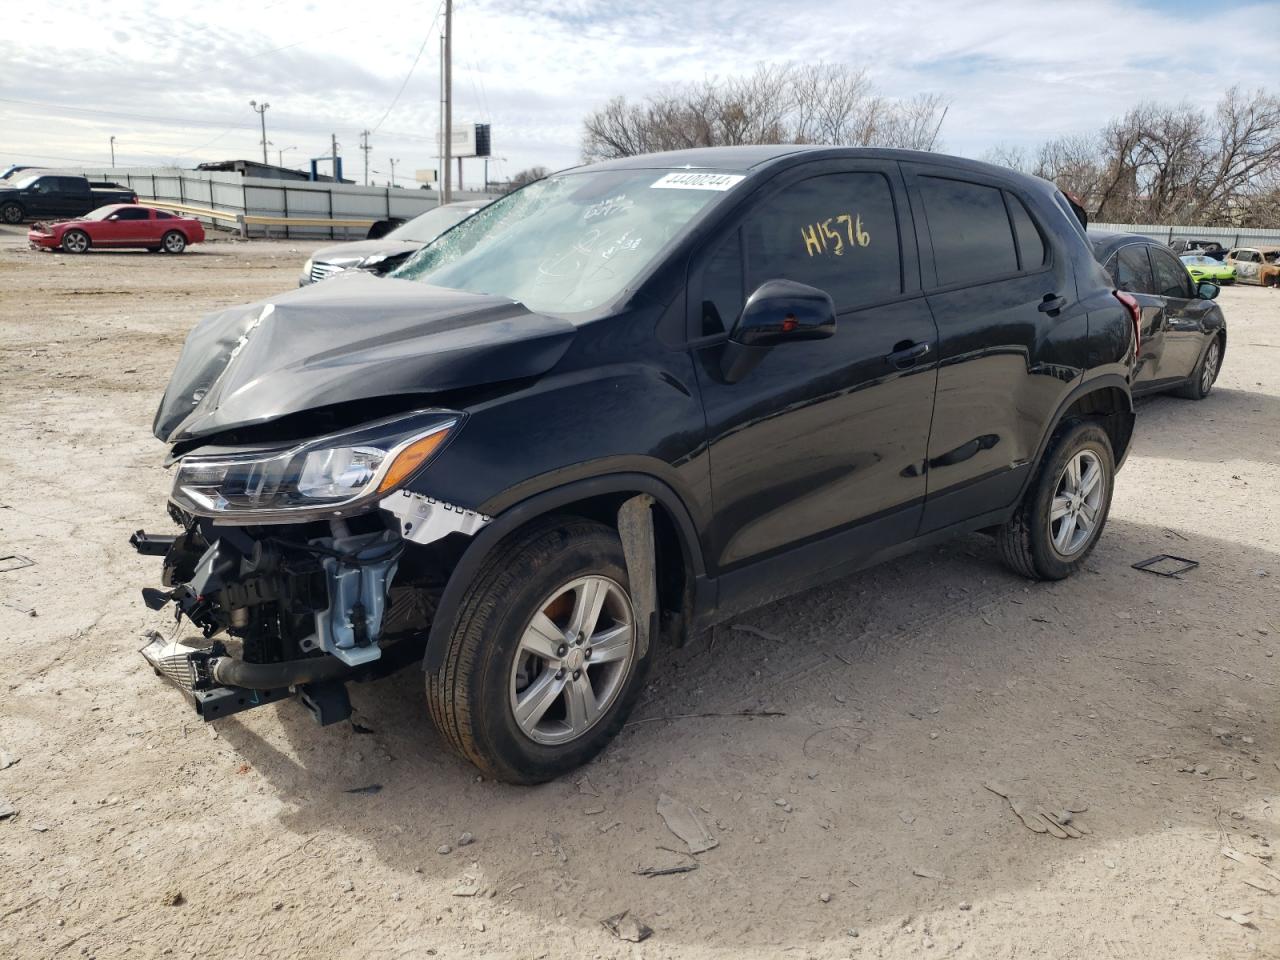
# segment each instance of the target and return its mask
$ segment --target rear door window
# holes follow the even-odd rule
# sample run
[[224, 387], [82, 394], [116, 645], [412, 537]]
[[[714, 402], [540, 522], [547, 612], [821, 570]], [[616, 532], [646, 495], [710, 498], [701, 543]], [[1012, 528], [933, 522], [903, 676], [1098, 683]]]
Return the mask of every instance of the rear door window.
[[1154, 270], [1156, 290], [1161, 296], [1187, 299], [1191, 297], [1189, 276], [1184, 266], [1170, 254], [1158, 248], [1150, 248], [1150, 253]]
[[1019, 269], [1017, 248], [1001, 189], [966, 181], [927, 176], [919, 179], [931, 237], [938, 286], [962, 283], [977, 283], [1016, 273]]
[[818, 176], [787, 186], [750, 213], [742, 226], [750, 291], [769, 279], [788, 279], [824, 290], [832, 296], [838, 312], [889, 299], [902, 293], [902, 267], [897, 218], [890, 184], [885, 175], [875, 172], [850, 172]]
[[1134, 244], [1121, 248], [1116, 259], [1115, 281], [1119, 290], [1134, 293], [1154, 294], [1156, 290], [1153, 278], [1150, 262], [1147, 256], [1145, 247], [1140, 244]]
[[1009, 211], [1015, 230], [1020, 266], [1023, 271], [1032, 271], [1046, 263], [1047, 252], [1043, 237], [1026, 207], [1018, 197], [1005, 191]]

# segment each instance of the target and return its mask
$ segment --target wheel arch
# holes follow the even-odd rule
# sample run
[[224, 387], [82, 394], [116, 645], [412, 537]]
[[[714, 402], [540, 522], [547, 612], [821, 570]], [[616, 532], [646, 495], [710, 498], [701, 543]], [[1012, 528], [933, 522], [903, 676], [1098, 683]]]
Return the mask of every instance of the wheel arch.
[[708, 583], [696, 526], [686, 505], [670, 486], [656, 477], [640, 473], [614, 473], [574, 481], [522, 499], [498, 514], [472, 539], [453, 567], [437, 605], [428, 636], [423, 662], [425, 671], [432, 672], [440, 668], [463, 597], [490, 551], [512, 534], [547, 517], [559, 514], [591, 518], [616, 529], [618, 508], [631, 497], [647, 493], [654, 500], [654, 530], [658, 569], [658, 605], [664, 621], [678, 625], [689, 621], [698, 603], [698, 594]]
[[1041, 439], [1036, 456], [1037, 470], [1032, 470], [1028, 482], [1033, 479], [1052, 440], [1064, 423], [1083, 418], [1097, 419], [1101, 422], [1111, 441], [1117, 469], [1124, 463], [1130, 448], [1135, 420], [1132, 395], [1128, 381], [1116, 374], [1106, 374], [1081, 383], [1067, 395]]

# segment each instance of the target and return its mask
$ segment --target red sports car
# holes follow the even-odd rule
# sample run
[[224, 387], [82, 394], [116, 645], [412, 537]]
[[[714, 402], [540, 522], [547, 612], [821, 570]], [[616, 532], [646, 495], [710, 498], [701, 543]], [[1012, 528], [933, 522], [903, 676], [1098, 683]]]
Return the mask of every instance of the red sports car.
[[143, 247], [153, 252], [182, 253], [188, 245], [201, 242], [205, 239], [204, 228], [198, 220], [139, 205], [118, 204], [101, 207], [80, 218], [50, 223], [38, 222], [31, 227], [28, 234], [29, 244], [36, 249], [61, 249], [68, 253], [84, 253], [92, 247], [112, 248]]

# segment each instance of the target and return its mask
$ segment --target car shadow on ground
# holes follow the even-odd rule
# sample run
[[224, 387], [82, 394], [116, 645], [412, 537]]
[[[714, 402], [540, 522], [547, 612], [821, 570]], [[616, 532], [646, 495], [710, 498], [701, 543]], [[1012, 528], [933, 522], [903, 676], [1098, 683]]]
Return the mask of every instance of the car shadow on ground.
[[[1203, 400], [1198, 402], [1167, 395], [1157, 395], [1138, 401], [1136, 408], [1140, 424], [1135, 442], [1143, 455], [1170, 459], [1222, 462], [1230, 460], [1248, 460], [1272, 464], [1280, 463], [1280, 441], [1276, 440], [1276, 424], [1280, 424], [1280, 397], [1246, 390], [1217, 387]], [[1227, 421], [1252, 421], [1260, 429], [1227, 431], [1214, 424]]]
[[[282, 802], [281, 825], [296, 835], [340, 834], [374, 850], [380, 877], [409, 886], [420, 873], [446, 882], [477, 870], [510, 910], [591, 927], [600, 918], [631, 907], [658, 929], [664, 942], [715, 943], [723, 947], [798, 944], [840, 936], [849, 925], [893, 924], [914, 913], [998, 897], [1152, 832], [1210, 824], [1216, 802], [1244, 805], [1236, 784], [1202, 784], [1176, 772], [1200, 750], [1230, 750], [1210, 733], [1210, 719], [1264, 741], [1275, 691], [1249, 678], [1257, 637], [1215, 638], [1213, 605], [1229, 605], [1256, 568], [1276, 568], [1276, 556], [1228, 541], [1179, 534], [1181, 552], [1229, 558], [1179, 581], [1140, 573], [1129, 565], [1168, 546], [1166, 527], [1113, 520], [1084, 570], [1062, 583], [1031, 584], [1002, 570], [990, 539], [976, 534], [769, 605], [660, 658], [632, 722], [604, 754], [575, 774], [533, 789], [491, 783], [449, 753], [427, 719], [419, 668], [352, 690], [357, 722], [321, 728], [294, 702], [265, 708], [265, 723], [229, 719], [218, 730]], [[1093, 836], [1069, 842], [1027, 832], [983, 782], [1023, 777], [1066, 804], [1085, 783]], [[720, 841], [692, 874], [648, 882], [636, 903], [634, 868], [684, 861], [653, 807], [661, 791], [695, 805]], [[1116, 612], [1115, 630], [1092, 633], [1079, 627], [1079, 610], [1100, 604]], [[814, 875], [804, 865], [831, 862], [831, 847], [856, 841], [860, 854], [829, 875]], [[756, 915], [759, 921], [724, 929], [705, 910], [710, 897], [730, 916]], [[478, 838], [465, 852], [436, 853], [464, 830]], [[1205, 620], [1174, 621], [1166, 611], [1178, 606], [1204, 611]], [[738, 715], [762, 707], [783, 715], [753, 718]], [[470, 899], [456, 909], [483, 909]]]

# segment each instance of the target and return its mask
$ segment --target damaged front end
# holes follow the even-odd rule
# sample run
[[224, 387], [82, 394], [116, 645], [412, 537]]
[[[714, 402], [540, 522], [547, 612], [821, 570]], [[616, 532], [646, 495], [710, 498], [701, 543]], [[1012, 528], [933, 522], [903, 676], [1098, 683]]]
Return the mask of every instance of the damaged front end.
[[197, 626], [201, 637], [174, 642], [155, 636], [141, 651], [154, 670], [183, 690], [204, 720], [211, 720], [297, 693], [322, 724], [344, 719], [350, 712], [344, 682], [379, 675], [417, 658], [432, 616], [433, 598], [450, 567], [450, 533], [472, 532], [487, 519], [403, 491], [403, 485], [429, 463], [463, 422], [461, 413], [431, 408], [290, 445], [203, 447], [176, 460], [169, 513], [182, 532], [158, 537], [139, 531], [131, 541], [140, 554], [163, 556], [162, 589], [144, 589], [144, 600], [154, 610], [173, 604], [176, 617]]

